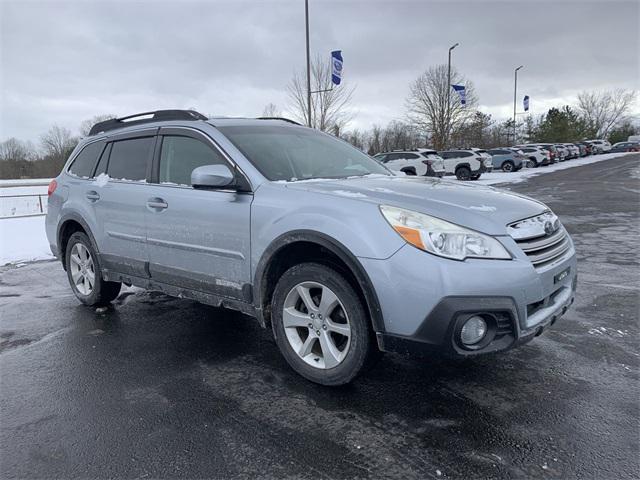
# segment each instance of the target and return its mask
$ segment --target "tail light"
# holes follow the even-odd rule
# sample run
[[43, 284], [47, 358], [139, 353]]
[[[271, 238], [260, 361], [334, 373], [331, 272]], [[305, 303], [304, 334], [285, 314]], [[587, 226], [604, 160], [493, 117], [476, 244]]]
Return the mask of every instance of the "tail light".
[[55, 179], [53, 179], [50, 183], [48, 187], [48, 193], [47, 191], [48, 196], [51, 196], [55, 191], [57, 187], [57, 183]]
[[431, 160], [423, 160], [422, 163], [426, 165], [431, 166], [433, 165], [433, 161]]

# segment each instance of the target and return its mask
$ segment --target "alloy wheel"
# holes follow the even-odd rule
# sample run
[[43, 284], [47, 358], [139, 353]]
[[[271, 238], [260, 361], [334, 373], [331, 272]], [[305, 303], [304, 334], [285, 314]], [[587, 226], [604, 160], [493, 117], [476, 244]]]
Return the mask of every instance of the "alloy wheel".
[[92, 256], [86, 246], [81, 243], [76, 243], [72, 248], [70, 258], [69, 267], [71, 271], [71, 276], [76, 289], [83, 295], [87, 296], [91, 294], [95, 285], [95, 268]]
[[305, 363], [319, 369], [329, 369], [338, 366], [345, 358], [350, 347], [352, 331], [348, 316], [342, 302], [328, 287], [317, 282], [301, 282], [291, 289], [285, 299], [282, 316], [283, 325], [288, 342], [292, 349]]

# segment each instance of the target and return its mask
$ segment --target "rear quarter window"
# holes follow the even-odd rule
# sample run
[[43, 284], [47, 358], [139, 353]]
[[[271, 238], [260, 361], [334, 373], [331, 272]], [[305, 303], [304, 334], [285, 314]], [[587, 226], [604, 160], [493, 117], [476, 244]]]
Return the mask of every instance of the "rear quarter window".
[[147, 166], [150, 159], [150, 155], [154, 140], [154, 136], [117, 141], [112, 144], [111, 153], [109, 157], [107, 172], [110, 178], [135, 181], [141, 181], [146, 179], [147, 171]]
[[81, 177], [88, 178], [92, 177], [95, 166], [101, 153], [105, 145], [103, 141], [97, 141], [85, 146], [72, 162], [68, 170], [68, 172], [76, 176]]

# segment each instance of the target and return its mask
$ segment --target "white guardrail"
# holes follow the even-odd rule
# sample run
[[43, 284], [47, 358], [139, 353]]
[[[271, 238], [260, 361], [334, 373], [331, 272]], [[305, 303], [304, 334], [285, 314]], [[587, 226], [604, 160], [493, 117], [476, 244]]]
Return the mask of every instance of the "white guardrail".
[[47, 196], [46, 189], [51, 179], [25, 179], [23, 180], [0, 180], [0, 219], [7, 218], [16, 218], [45, 215], [47, 212]]

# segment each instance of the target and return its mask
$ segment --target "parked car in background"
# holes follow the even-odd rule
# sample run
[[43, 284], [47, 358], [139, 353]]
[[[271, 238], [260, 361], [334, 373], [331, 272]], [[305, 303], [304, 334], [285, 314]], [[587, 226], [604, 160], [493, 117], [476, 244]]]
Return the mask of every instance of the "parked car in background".
[[[435, 351], [458, 358], [505, 351], [535, 338], [562, 317], [574, 302], [577, 283], [577, 256], [572, 240], [557, 216], [545, 204], [518, 194], [480, 186], [476, 188], [413, 177], [399, 177], [366, 154], [331, 135], [282, 119], [208, 118], [194, 111], [170, 110], [98, 122], [74, 150], [60, 174], [50, 184], [45, 226], [52, 253], [60, 259], [76, 299], [88, 306], [104, 306], [117, 298], [123, 283], [242, 312], [257, 318], [260, 325], [273, 333], [274, 342], [291, 368], [310, 381], [325, 385], [344, 385], [373, 365], [380, 352]], [[131, 337], [136, 332], [132, 329], [121, 334]]]
[[568, 158], [569, 159], [575, 159], [580, 157], [580, 151], [579, 147], [578, 147], [572, 143], [564, 143], [563, 145], [567, 148], [569, 153]]
[[500, 169], [505, 172], [510, 172], [517, 171], [523, 168], [528, 160], [528, 158], [522, 154], [515, 151], [507, 147], [501, 148], [491, 149], [487, 151], [492, 157], [493, 168]]
[[441, 177], [445, 175], [444, 160], [439, 156], [435, 150], [423, 149], [415, 149], [413, 150], [397, 150], [390, 152], [385, 152], [374, 155], [374, 158], [384, 164], [385, 166], [393, 171], [402, 172], [408, 175], [425, 176], [434, 176]]
[[632, 135], [628, 137], [627, 141], [630, 142], [640, 142], [640, 135]]
[[525, 146], [530, 146], [539, 147], [549, 151], [550, 155], [550, 162], [551, 164], [560, 162], [560, 156], [557, 148], [552, 144], [545, 143], [541, 143], [537, 144], [533, 143], [534, 144], [528, 144]]
[[584, 141], [583, 142], [579, 142], [579, 145], [584, 146], [586, 153], [587, 156], [595, 154], [595, 149], [593, 145], [590, 142]]
[[585, 145], [581, 143], [576, 143], [574, 144], [579, 150], [579, 157], [583, 157], [587, 156], [587, 150], [586, 145]]
[[454, 174], [460, 180], [476, 180], [480, 178], [481, 174], [488, 170], [485, 164], [487, 159], [471, 150], [448, 150], [437, 153], [444, 159], [446, 174]]
[[597, 140], [586, 140], [589, 142], [595, 147], [596, 151], [595, 153], [605, 153], [610, 151], [611, 149], [611, 145], [608, 141], [600, 139], [595, 139]]
[[470, 150], [481, 156], [485, 159], [484, 164], [487, 170], [487, 172], [490, 172], [493, 168], [492, 155], [487, 152], [489, 151], [485, 149], [475, 148], [471, 148], [467, 150]]
[[567, 147], [562, 144], [556, 144], [553, 146], [555, 146], [558, 152], [559, 157], [559, 161], [562, 162], [568, 160], [569, 155], [569, 151]]
[[529, 167], [535, 168], [541, 166], [549, 165], [551, 162], [551, 155], [549, 151], [541, 147], [535, 146], [517, 146], [513, 149], [516, 149], [527, 157], [529, 162]]
[[614, 144], [610, 150], [610, 153], [625, 152], [640, 152], [640, 142], [619, 142]]

